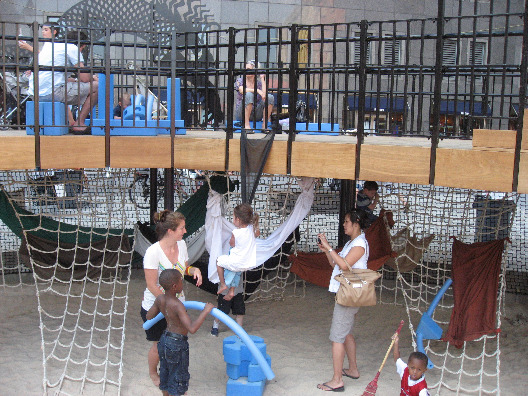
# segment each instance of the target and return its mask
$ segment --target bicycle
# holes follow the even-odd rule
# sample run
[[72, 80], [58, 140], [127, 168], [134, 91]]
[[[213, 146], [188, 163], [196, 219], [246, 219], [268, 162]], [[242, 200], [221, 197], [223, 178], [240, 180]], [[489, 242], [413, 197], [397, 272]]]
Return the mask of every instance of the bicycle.
[[[128, 189], [129, 197], [132, 202], [137, 205], [138, 208], [146, 209], [150, 207], [150, 169], [138, 169], [134, 171], [134, 178]], [[185, 183], [188, 179], [183, 173], [187, 170], [174, 169], [174, 184], [175, 203], [181, 204], [187, 200], [196, 190], [192, 188], [191, 183]], [[157, 173], [156, 186], [157, 184], [157, 201], [158, 207], [164, 201], [165, 181], [164, 176], [160, 168]]]
[[[4, 74], [0, 73], [0, 129], [5, 130], [12, 127], [12, 125], [17, 125], [21, 127], [25, 127], [26, 109], [26, 102], [31, 99], [28, 90], [28, 78], [23, 72], [18, 76], [12, 72], [6, 71]], [[20, 124], [18, 124], [18, 120], [20, 120]]]

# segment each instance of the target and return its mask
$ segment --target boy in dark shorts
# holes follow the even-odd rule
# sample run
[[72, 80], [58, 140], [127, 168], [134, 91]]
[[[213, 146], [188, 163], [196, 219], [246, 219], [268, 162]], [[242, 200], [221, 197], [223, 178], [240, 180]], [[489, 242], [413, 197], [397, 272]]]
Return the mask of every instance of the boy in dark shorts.
[[194, 334], [203, 323], [206, 317], [214, 307], [211, 303], [207, 303], [204, 309], [195, 321], [191, 321], [182, 302], [175, 296], [183, 290], [183, 280], [180, 272], [175, 269], [166, 269], [160, 273], [159, 283], [166, 292], [158, 296], [146, 315], [146, 319], [152, 319], [161, 311], [165, 317], [168, 326], [158, 342], [158, 351], [160, 359], [160, 389], [164, 396], [176, 396], [183, 395], [187, 391], [190, 377], [188, 369], [189, 363], [189, 345], [187, 339], [188, 332]]
[[[224, 297], [227, 294], [228, 290], [224, 290], [221, 294], [218, 295], [218, 309], [227, 315], [231, 312], [235, 317], [236, 322], [241, 326], [243, 326], [243, 320], [245, 313], [244, 290], [243, 286], [244, 282], [241, 280], [238, 286], [236, 286], [234, 291], [235, 295], [231, 300], [225, 300]], [[219, 321], [215, 318], [211, 331], [211, 335], [218, 337], [219, 331]]]

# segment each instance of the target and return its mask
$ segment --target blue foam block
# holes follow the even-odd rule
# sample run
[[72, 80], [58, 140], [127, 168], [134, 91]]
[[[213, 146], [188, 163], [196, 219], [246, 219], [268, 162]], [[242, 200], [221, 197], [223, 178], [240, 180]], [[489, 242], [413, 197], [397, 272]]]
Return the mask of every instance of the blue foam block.
[[[157, 120], [128, 120], [110, 119], [110, 135], [121, 136], [155, 136], [159, 134], [170, 134], [170, 120], [159, 120], [159, 124]], [[105, 120], [100, 119], [96, 119], [93, 121], [92, 132], [93, 135], [105, 135]], [[186, 132], [182, 121], [175, 120], [176, 134], [185, 134]]]
[[249, 382], [246, 377], [242, 377], [237, 380], [228, 379], [226, 389], [226, 396], [261, 396], [263, 393], [265, 385], [265, 381]]
[[[125, 120], [114, 119], [110, 115], [110, 136], [155, 136], [159, 134], [170, 134], [170, 95], [172, 84], [170, 79], [168, 79], [169, 100], [168, 107], [169, 112], [168, 119], [162, 120], [153, 120], [147, 110], [151, 109], [152, 97], [148, 96], [148, 101], [146, 109], [138, 109], [136, 113], [126, 114], [133, 118], [141, 118], [139, 119], [123, 119]], [[105, 125], [106, 99], [107, 95], [106, 90], [106, 74], [99, 74], [99, 86], [98, 95], [99, 103], [97, 115], [93, 121], [91, 130], [93, 135], [105, 135]], [[176, 117], [175, 122], [175, 135], [185, 135], [186, 133], [184, 122], [181, 118], [180, 101], [180, 79], [175, 79], [175, 113]], [[111, 106], [114, 101], [114, 75], [110, 75], [109, 83], [110, 89], [108, 96]]]
[[[29, 126], [35, 124], [35, 119], [34, 112], [35, 110], [33, 101], [27, 101], [26, 104], [26, 133], [29, 135], [34, 135], [35, 132], [33, 127]], [[42, 123], [43, 119], [41, 115], [39, 118], [39, 123]], [[40, 110], [40, 106], [39, 111], [41, 114]]]
[[248, 369], [250, 362], [246, 360], [245, 361], [241, 361], [241, 363], [239, 364], [234, 364], [226, 363], [226, 372], [229, 378], [234, 379], [238, 379], [241, 377], [248, 377]]
[[[248, 380], [249, 382], [264, 381], [266, 380], [266, 376], [258, 364], [253, 364], [253, 363], [248, 365], [247, 374]], [[271, 359], [270, 355], [266, 355], [266, 360], [271, 367]]]
[[[223, 342], [223, 349], [224, 361], [231, 364], [236, 365], [240, 365], [242, 361], [248, 361], [252, 363], [257, 363], [256, 359], [253, 356], [245, 344], [238, 336], [234, 335], [235, 336], [226, 337]], [[266, 356], [266, 345], [261, 337], [250, 335], [249, 336], [255, 344], [256, 348], [262, 353], [262, 355]]]
[[308, 127], [305, 123], [296, 123], [296, 129], [299, 134], [316, 135], [324, 135], [335, 136], [339, 135], [340, 128], [339, 124], [334, 123], [332, 128], [332, 123], [321, 123], [320, 128], [318, 123], [308, 123]]
[[[39, 123], [41, 126], [40, 134], [45, 135], [63, 135], [68, 134], [69, 130], [66, 117], [66, 107], [64, 103], [60, 102], [39, 102]], [[34, 134], [34, 128], [28, 126], [35, 124], [34, 103], [35, 102], [29, 101], [26, 104], [26, 126], [26, 133], [32, 135]]]

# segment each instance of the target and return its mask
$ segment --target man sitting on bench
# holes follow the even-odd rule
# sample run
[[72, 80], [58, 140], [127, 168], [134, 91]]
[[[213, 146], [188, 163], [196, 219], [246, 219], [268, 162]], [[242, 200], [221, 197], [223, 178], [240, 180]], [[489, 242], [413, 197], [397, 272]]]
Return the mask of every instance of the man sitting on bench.
[[[39, 71], [39, 87], [38, 100], [45, 101], [63, 102], [67, 105], [77, 105], [81, 107], [78, 118], [71, 129], [74, 134], [90, 134], [89, 128], [85, 124], [86, 117], [97, 102], [98, 81], [97, 77], [85, 72], [79, 72], [77, 81], [69, 81], [67, 74], [63, 71]], [[38, 57], [40, 66], [65, 66], [75, 68], [84, 68], [84, 59], [79, 49], [75, 43], [79, 41], [71, 38], [65, 42], [58, 40], [44, 43]], [[58, 28], [49, 22], [42, 26], [42, 37], [48, 39], [53, 39], [57, 34]], [[35, 50], [31, 45], [24, 41], [19, 41], [19, 47], [34, 52]], [[29, 93], [34, 96], [34, 80], [32, 74], [29, 80]]]

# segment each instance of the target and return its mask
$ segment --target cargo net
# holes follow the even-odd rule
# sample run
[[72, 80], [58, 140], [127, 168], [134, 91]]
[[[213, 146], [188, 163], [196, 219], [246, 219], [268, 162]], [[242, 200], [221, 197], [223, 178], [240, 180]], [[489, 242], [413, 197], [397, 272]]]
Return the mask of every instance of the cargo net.
[[54, 170], [43, 172], [13, 171], [0, 173], [0, 198], [2, 229], [1, 235], [2, 257], [1, 269], [3, 294], [10, 295], [36, 287], [40, 323], [43, 375], [42, 385], [45, 394], [73, 395], [88, 394], [119, 394], [123, 369], [122, 355], [124, 349], [125, 317], [128, 301], [128, 288], [133, 247], [131, 220], [137, 205], [127, 199], [128, 188], [134, 179], [133, 170]]
[[[44, 368], [43, 386], [45, 391], [60, 394], [80, 394], [94, 392], [101, 394], [119, 394], [123, 367], [122, 362], [130, 262], [141, 268], [142, 257], [133, 252], [133, 243], [130, 238], [137, 221], [148, 222], [150, 198], [153, 194], [162, 209], [165, 182], [163, 170], [154, 171], [155, 181], [151, 181], [152, 171], [144, 169], [84, 169], [41, 172], [16, 171], [0, 172], [0, 258], [1, 292], [8, 296], [37, 287]], [[390, 231], [395, 257], [382, 267], [383, 276], [379, 282], [379, 302], [405, 306], [415, 349], [417, 324], [451, 273], [451, 235], [466, 243], [511, 237], [504, 253], [497, 298], [496, 327], [500, 328], [508, 273], [525, 274], [526, 264], [526, 196], [514, 194], [496, 194], [483, 191], [403, 184], [381, 183], [379, 208], [392, 211], [395, 224]], [[252, 284], [250, 300], [281, 299], [288, 296], [304, 296], [304, 281], [290, 273], [289, 255], [298, 251], [317, 252], [316, 234], [325, 231], [331, 244], [337, 245], [340, 184], [334, 179], [323, 179], [317, 183], [312, 208], [297, 230], [274, 255], [270, 263], [254, 270], [259, 272]], [[436, 368], [428, 372], [428, 384], [434, 394], [477, 393], [499, 394], [499, 334], [490, 334], [464, 343], [463, 348], [457, 349], [442, 341], [426, 340], [423, 347]], [[301, 191], [295, 177], [263, 174], [253, 201], [254, 210], [259, 214], [262, 236], [266, 237], [278, 227], [291, 212]], [[196, 194], [203, 184], [208, 184], [215, 173], [174, 169], [174, 207], [178, 208]], [[431, 318], [446, 331], [453, 306], [452, 290], [448, 288]], [[232, 221], [232, 209], [242, 200], [238, 186], [239, 174], [227, 175], [234, 188], [224, 194], [227, 219]], [[521, 284], [512, 291], [525, 290]], [[158, 193], [151, 194], [153, 184]], [[205, 253], [199, 260], [208, 260]]]
[[[520, 196], [516, 194], [493, 193], [482, 191], [402, 184], [381, 184], [380, 189], [380, 206], [393, 212], [395, 225], [390, 232], [393, 253], [397, 256], [389, 259], [381, 269], [383, 276], [380, 281], [379, 299], [382, 303], [401, 304], [403, 299], [413, 340], [414, 350], [418, 350], [421, 345], [417, 330], [419, 322], [444, 284], [451, 276], [453, 237], [464, 243], [484, 242], [513, 236], [517, 237], [513, 245], [525, 244], [524, 236], [514, 220]], [[470, 341], [465, 341], [460, 349], [440, 340], [424, 339], [423, 348], [435, 368], [427, 372], [427, 381], [431, 394], [500, 394], [500, 333], [491, 333]], [[430, 318], [446, 333], [454, 306], [452, 286], [443, 295]], [[496, 330], [501, 328], [501, 317], [504, 313], [504, 302], [507, 266], [511, 243], [506, 243], [502, 258], [497, 297]]]

